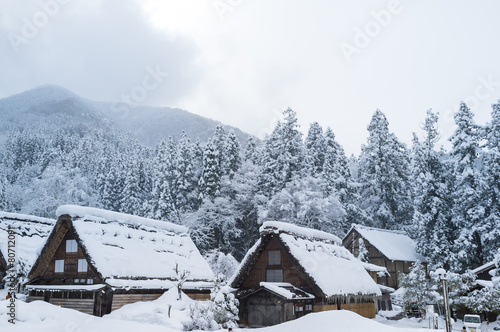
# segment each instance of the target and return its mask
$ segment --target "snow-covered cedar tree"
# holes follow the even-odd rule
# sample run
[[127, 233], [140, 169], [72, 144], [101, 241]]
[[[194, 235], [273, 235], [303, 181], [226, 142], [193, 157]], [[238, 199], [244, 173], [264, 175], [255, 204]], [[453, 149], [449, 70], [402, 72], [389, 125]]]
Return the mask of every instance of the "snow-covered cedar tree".
[[450, 268], [453, 255], [452, 250], [456, 232], [453, 226], [451, 210], [452, 210], [452, 182], [450, 174], [450, 167], [444, 163], [444, 151], [435, 151], [435, 144], [439, 138], [439, 133], [437, 129], [438, 115], [429, 110], [422, 128], [425, 136], [421, 142], [415, 133], [411, 153], [411, 168], [413, 199], [414, 209], [412, 226], [408, 230], [411, 236], [415, 238], [418, 252], [429, 258], [429, 267], [444, 266], [446, 270]]
[[220, 159], [219, 152], [217, 149], [217, 145], [213, 144], [210, 140], [207, 143], [205, 150], [203, 154], [203, 160], [202, 173], [198, 184], [200, 191], [200, 199], [215, 199], [219, 194], [222, 172], [223, 170], [220, 163]]
[[211, 300], [213, 304], [212, 308], [215, 321], [223, 328], [233, 328], [237, 327], [238, 314], [239, 312], [238, 305], [239, 303], [235, 296], [231, 291], [230, 287], [224, 284], [224, 276], [220, 273], [216, 278], [214, 287], [211, 292]]
[[368, 127], [369, 135], [367, 143], [363, 145], [359, 161], [359, 180], [361, 187], [360, 207], [365, 211], [367, 216], [371, 216], [370, 226], [387, 229], [400, 229], [405, 226], [402, 222], [411, 220], [412, 210], [412, 205], [409, 176], [409, 155], [405, 145], [398, 140], [394, 134], [389, 132], [389, 122], [381, 111], [377, 110], [374, 114]]
[[369, 263], [369, 253], [364, 243], [364, 240], [361, 238], [359, 238], [359, 251], [358, 256], [357, 258], [363, 262], [365, 262]]
[[404, 289], [402, 297], [403, 304], [406, 308], [410, 307], [412, 303], [416, 303], [421, 311], [422, 317], [425, 316], [425, 308], [427, 304], [434, 303], [435, 299], [432, 295], [429, 281], [426, 277], [426, 267], [419, 262], [414, 262], [411, 266], [408, 274], [401, 273], [398, 275], [399, 287]]
[[473, 114], [465, 103], [461, 103], [459, 110], [453, 115], [457, 127], [451, 138], [452, 148], [450, 155], [453, 166], [454, 180], [453, 198], [454, 202], [453, 211], [453, 219], [455, 226], [459, 231], [458, 237], [455, 241], [455, 250], [457, 259], [452, 267], [456, 271], [463, 272], [484, 264], [483, 247], [483, 241], [486, 225], [485, 211], [488, 204], [484, 197], [486, 185], [485, 176], [480, 167], [482, 154], [480, 150], [480, 145], [483, 137], [481, 128], [475, 124]]
[[216, 249], [214, 249], [209, 251], [205, 254], [205, 258], [215, 275], [217, 275], [221, 277], [223, 281], [226, 281], [232, 276], [239, 264], [237, 260], [230, 254], [226, 254]]

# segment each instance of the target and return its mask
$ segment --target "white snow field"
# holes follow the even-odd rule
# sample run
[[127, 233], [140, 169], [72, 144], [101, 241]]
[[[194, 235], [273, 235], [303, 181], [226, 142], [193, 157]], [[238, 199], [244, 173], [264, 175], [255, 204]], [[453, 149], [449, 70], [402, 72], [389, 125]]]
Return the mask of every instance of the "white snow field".
[[[170, 293], [165, 298], [161, 297], [156, 301], [132, 304], [124, 307], [107, 316], [101, 318], [88, 315], [69, 309], [62, 308], [40, 301], [28, 303], [17, 300], [16, 314], [17, 320], [15, 325], [9, 323], [6, 313], [7, 300], [0, 300], [0, 331], [5, 332], [9, 331], [66, 332], [82, 332], [89, 331], [96, 332], [103, 331], [107, 332], [114, 331], [126, 332], [147, 331], [177, 332], [182, 330], [182, 321], [187, 318], [184, 312], [185, 304], [190, 300], [179, 302], [178, 306], [172, 307], [171, 318], [167, 318], [168, 304], [172, 298]], [[265, 332], [323, 331], [376, 332], [423, 332], [424, 328], [389, 326], [375, 320], [364, 318], [352, 312], [342, 310], [309, 314], [297, 320], [270, 327], [258, 329], [241, 329], [241, 330]]]

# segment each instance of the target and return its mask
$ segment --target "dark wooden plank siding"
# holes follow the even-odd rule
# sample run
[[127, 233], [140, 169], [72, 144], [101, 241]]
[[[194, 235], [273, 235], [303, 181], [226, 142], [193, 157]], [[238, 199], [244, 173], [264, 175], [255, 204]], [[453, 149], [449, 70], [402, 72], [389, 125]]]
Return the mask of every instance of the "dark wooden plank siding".
[[[43, 276], [44, 281], [40, 282], [44, 284], [75, 284], [74, 279], [94, 279], [98, 276], [89, 263], [87, 272], [78, 272], [78, 259], [87, 259], [80, 245], [79, 244], [77, 252], [66, 252], [66, 241], [75, 239], [75, 236], [71, 228], [69, 228], [56, 250], [54, 255], [50, 262], [48, 267]], [[64, 273], [55, 273], [55, 261], [64, 259]]]
[[94, 299], [82, 299], [60, 298], [51, 298], [49, 303], [66, 308], [77, 310], [87, 314], [92, 315], [94, 311]]
[[[266, 271], [269, 269], [283, 269], [283, 282], [290, 283], [297, 287], [308, 287], [309, 285], [302, 273], [294, 263], [290, 255], [277, 236], [273, 236], [253, 266], [248, 275], [243, 282], [241, 287], [243, 288], [258, 287], [260, 282], [266, 281]], [[281, 254], [281, 266], [268, 266], [268, 250], [279, 250]]]
[[152, 301], [160, 297], [163, 294], [113, 294], [111, 311], [117, 310], [118, 309], [127, 304], [133, 303], [141, 301]]

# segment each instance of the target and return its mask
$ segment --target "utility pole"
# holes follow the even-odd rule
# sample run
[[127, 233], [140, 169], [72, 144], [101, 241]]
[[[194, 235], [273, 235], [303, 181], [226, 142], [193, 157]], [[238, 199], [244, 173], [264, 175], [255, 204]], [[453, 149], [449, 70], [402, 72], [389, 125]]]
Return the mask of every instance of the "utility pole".
[[452, 332], [451, 326], [450, 311], [448, 298], [447, 277], [447, 273], [445, 269], [440, 268], [435, 271], [435, 272], [440, 278], [443, 284], [443, 297], [444, 301], [445, 317], [446, 332]]

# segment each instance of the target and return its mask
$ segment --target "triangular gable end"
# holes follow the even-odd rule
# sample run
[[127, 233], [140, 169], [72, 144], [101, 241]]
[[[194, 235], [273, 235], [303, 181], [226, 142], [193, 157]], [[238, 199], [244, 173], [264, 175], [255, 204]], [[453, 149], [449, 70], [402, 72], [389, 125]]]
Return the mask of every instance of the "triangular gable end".
[[231, 287], [238, 288], [260, 287], [260, 281], [266, 281], [266, 276], [265, 272], [268, 268], [266, 253], [270, 250], [279, 250], [282, 254], [281, 259], [283, 263], [281, 267], [283, 271], [284, 282], [289, 282], [293, 280], [292, 284], [306, 288], [312, 293], [319, 297], [327, 297], [324, 293], [311, 277], [306, 273], [304, 268], [300, 263], [289, 251], [287, 247], [280, 238], [278, 234], [263, 234], [254, 247], [252, 251], [248, 253], [239, 269], [236, 271], [232, 281], [230, 280]]
[[92, 263], [84, 245], [78, 235], [74, 227], [70, 215], [62, 215], [59, 218], [53, 230], [32, 269], [29, 275], [30, 283], [42, 281], [43, 278], [43, 283], [60, 283], [68, 278], [74, 278], [73, 282], [84, 284], [98, 283], [103, 281], [103, 277]]

